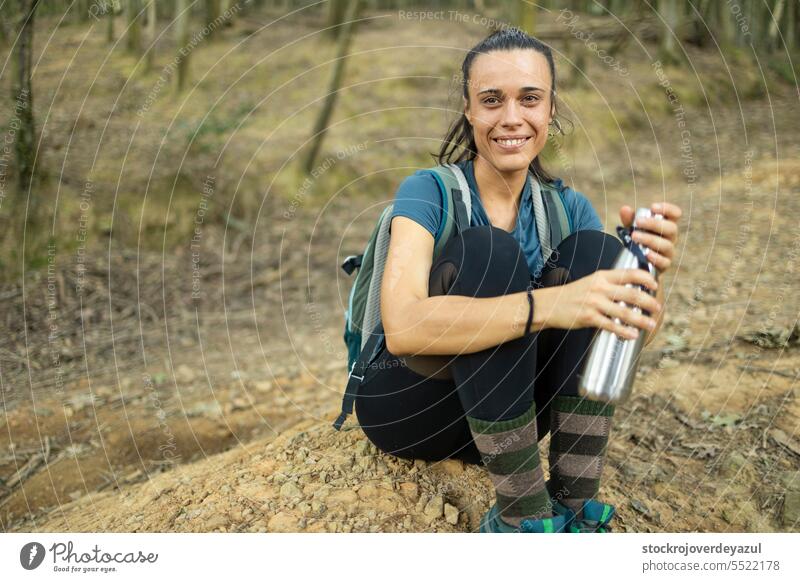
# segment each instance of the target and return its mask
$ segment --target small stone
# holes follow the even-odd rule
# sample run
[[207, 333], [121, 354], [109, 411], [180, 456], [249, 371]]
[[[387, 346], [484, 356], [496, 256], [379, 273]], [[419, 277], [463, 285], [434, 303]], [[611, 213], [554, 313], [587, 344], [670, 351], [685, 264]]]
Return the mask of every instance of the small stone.
[[464, 471], [464, 466], [462, 461], [454, 459], [447, 459], [434, 464], [432, 468], [436, 471], [451, 476], [456, 476], [461, 475]]
[[298, 530], [298, 520], [293, 516], [285, 512], [279, 512], [270, 519], [268, 523], [268, 528], [270, 532], [293, 532]]
[[280, 497], [284, 499], [294, 499], [302, 497], [302, 492], [295, 483], [291, 482], [286, 482], [281, 486], [280, 491]]
[[400, 483], [399, 487], [401, 495], [407, 499], [412, 501], [416, 501], [419, 497], [419, 488], [417, 484], [412, 482], [404, 482]]
[[728, 454], [722, 464], [721, 471], [724, 476], [730, 478], [741, 478], [743, 472], [748, 466], [748, 461], [746, 457], [739, 452], [734, 450]]
[[444, 500], [442, 496], [436, 495], [429, 500], [423, 511], [423, 513], [429, 524], [443, 515], [444, 507]]
[[781, 471], [779, 478], [780, 482], [785, 489], [792, 491], [800, 491], [800, 471]]
[[370, 500], [375, 500], [383, 492], [377, 488], [373, 483], [367, 483], [358, 490], [358, 497], [363, 500], [367, 501]]
[[792, 526], [797, 527], [798, 523], [800, 523], [800, 491], [787, 491], [785, 494], [783, 508], [783, 524], [786, 526]]
[[444, 503], [444, 510], [445, 520], [450, 524], [455, 526], [458, 522], [459, 514], [459, 510], [454, 506], [448, 503]]

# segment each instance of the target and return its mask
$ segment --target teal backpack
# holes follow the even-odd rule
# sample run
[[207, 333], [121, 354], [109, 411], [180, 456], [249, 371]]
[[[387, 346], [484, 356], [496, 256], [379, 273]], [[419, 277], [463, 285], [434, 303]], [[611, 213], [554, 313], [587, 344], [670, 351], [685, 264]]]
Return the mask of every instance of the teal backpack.
[[[349, 295], [345, 318], [344, 341], [347, 347], [349, 376], [343, 399], [341, 413], [332, 426], [338, 431], [352, 410], [358, 389], [368, 367], [381, 352], [385, 345], [380, 313], [380, 289], [390, 239], [389, 229], [393, 203], [382, 211], [363, 254], [347, 256], [341, 266], [348, 275], [357, 274]], [[443, 212], [443, 219], [435, 236], [433, 255], [434, 263], [451, 237], [469, 227], [471, 218], [471, 202], [469, 186], [461, 168], [454, 164], [445, 164], [426, 170], [432, 173], [439, 187]], [[541, 184], [529, 173], [536, 223], [545, 264], [558, 244], [571, 233], [571, 223], [563, 198], [558, 190], [550, 183]]]

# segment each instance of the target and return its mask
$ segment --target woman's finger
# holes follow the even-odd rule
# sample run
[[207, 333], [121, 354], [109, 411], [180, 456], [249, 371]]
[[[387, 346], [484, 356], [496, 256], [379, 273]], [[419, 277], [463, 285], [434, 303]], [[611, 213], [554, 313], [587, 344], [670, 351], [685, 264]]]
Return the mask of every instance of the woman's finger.
[[639, 218], [636, 222], [636, 227], [641, 230], [656, 234], [675, 242], [677, 239], [678, 227], [676, 223], [670, 220], [659, 219], [650, 217], [648, 218]]
[[636, 328], [625, 325], [619, 321], [612, 318], [604, 314], [597, 312], [592, 322], [592, 327], [602, 330], [607, 330], [624, 339], [637, 339], [639, 331]]
[[602, 311], [609, 317], [618, 319], [623, 325], [645, 330], [649, 331], [654, 329], [656, 323], [654, 319], [643, 314], [627, 306], [617, 302], [609, 301], [605, 301], [601, 307]]
[[656, 298], [637, 287], [619, 286], [615, 286], [608, 298], [613, 302], [623, 301], [629, 306], [636, 306], [645, 311], [652, 313], [656, 313], [660, 311], [661, 307]]
[[663, 215], [665, 218], [677, 221], [682, 215], [682, 211], [680, 207], [674, 204], [666, 202], [659, 202], [651, 205], [651, 211], [655, 213]]
[[614, 285], [618, 285], [633, 284], [645, 286], [653, 291], [657, 291], [658, 284], [655, 278], [647, 270], [636, 268], [629, 269], [615, 269], [604, 271], [605, 280]]
[[633, 232], [632, 237], [635, 242], [639, 243], [664, 256], [671, 257], [674, 252], [674, 246], [671, 241], [661, 236], [637, 230]]
[[672, 263], [672, 259], [651, 250], [646, 255], [648, 260], [655, 266], [658, 271], [662, 273], [668, 269], [669, 269]]

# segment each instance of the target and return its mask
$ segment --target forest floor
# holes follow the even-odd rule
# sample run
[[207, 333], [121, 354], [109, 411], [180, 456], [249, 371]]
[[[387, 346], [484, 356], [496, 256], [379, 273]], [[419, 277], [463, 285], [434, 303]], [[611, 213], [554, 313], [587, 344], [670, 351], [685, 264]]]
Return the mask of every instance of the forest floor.
[[[372, 223], [392, 192], [369, 196], [357, 191], [319, 205], [304, 200], [286, 219], [287, 198], [268, 197], [259, 211], [265, 218], [255, 234], [209, 224], [197, 246], [204, 260], [194, 272], [191, 244], [156, 250], [111, 244], [88, 251], [83, 274], [66, 260], [2, 287], [2, 320], [10, 331], [0, 342], [2, 414], [0, 418], [0, 531], [476, 531], [478, 518], [493, 500], [485, 471], [456, 462], [407, 462], [377, 452], [354, 424], [338, 434], [331, 427], [346, 379], [341, 317], [350, 282], [337, 268], [341, 258], [362, 249]], [[668, 308], [664, 329], [646, 350], [634, 393], [616, 414], [600, 495], [618, 507], [618, 531], [797, 531], [800, 527], [800, 298], [796, 292], [800, 273], [800, 136], [796, 114], [797, 96], [788, 85], [776, 83], [763, 95], [744, 101], [685, 104], [692, 139], [689, 159], [682, 156], [679, 130], [672, 112], [627, 118], [622, 148], [612, 134], [606, 147], [588, 137], [568, 151], [567, 183], [588, 195], [611, 232], [619, 206], [667, 198], [685, 209], [679, 260], [666, 282]], [[600, 89], [574, 89], [625, 101], [615, 79], [600, 79]], [[392, 42], [424, 38], [430, 30], [406, 26]], [[380, 46], [385, 28], [361, 32], [364, 46]], [[576, 95], [572, 115], [584, 124], [593, 114], [579, 109]], [[700, 76], [715, 62], [696, 56]], [[632, 83], [654, 84], [646, 69]], [[348, 141], [332, 135], [329, 154]], [[698, 180], [688, 183], [683, 172], [690, 168]], [[95, 146], [77, 139], [72, 148]], [[366, 123], [365, 133], [382, 129]], [[451, 60], [435, 64], [444, 71]]]

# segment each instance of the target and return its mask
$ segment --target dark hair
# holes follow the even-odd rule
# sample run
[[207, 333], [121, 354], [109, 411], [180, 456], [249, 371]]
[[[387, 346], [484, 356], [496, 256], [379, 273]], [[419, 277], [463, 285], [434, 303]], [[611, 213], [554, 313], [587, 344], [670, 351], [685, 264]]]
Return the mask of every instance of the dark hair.
[[[530, 49], [542, 54], [548, 62], [552, 80], [551, 93], [551, 100], [555, 109], [553, 124], [558, 133], [564, 133], [560, 123], [556, 117], [558, 110], [556, 100], [556, 76], [554, 60], [550, 47], [516, 27], [505, 27], [491, 34], [470, 50], [462, 63], [460, 81], [463, 97], [469, 102], [469, 92], [470, 70], [474, 60], [480, 54], [485, 54], [496, 51], [519, 49]], [[433, 154], [439, 164], [459, 162], [473, 159], [478, 155], [472, 127], [463, 111], [460, 116], [449, 128], [438, 155]], [[538, 155], [530, 163], [529, 169], [539, 181], [553, 182], [554, 178], [543, 168]], [[455, 152], [462, 147], [457, 157]]]

